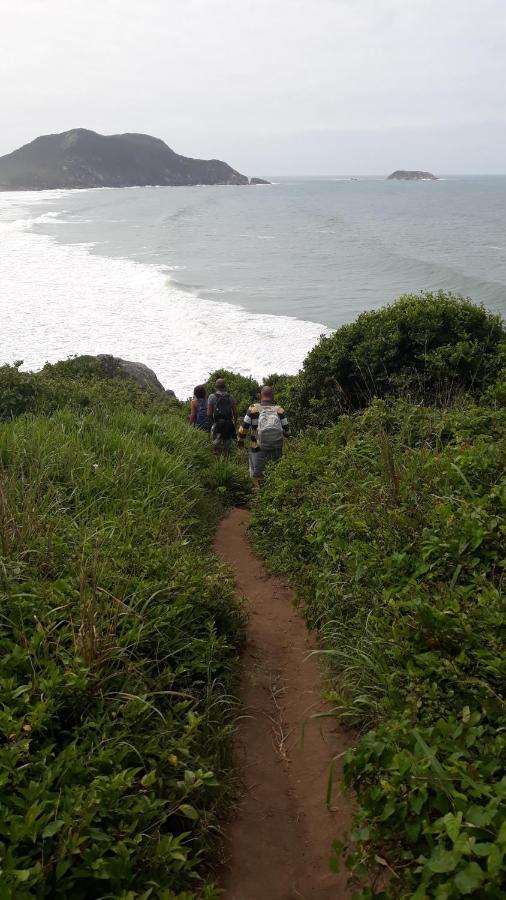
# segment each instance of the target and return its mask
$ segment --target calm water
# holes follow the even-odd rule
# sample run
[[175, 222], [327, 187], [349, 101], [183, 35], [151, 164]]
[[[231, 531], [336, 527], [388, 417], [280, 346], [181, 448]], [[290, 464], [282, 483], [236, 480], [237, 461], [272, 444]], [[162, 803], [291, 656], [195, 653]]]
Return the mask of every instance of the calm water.
[[212, 369], [221, 365], [259, 377], [273, 371], [296, 372], [306, 353], [326, 328], [333, 328], [408, 291], [443, 288], [470, 296], [502, 314], [506, 313], [506, 177], [471, 177], [399, 184], [378, 179], [285, 179], [271, 186], [251, 188], [214, 187], [133, 189], [0, 194], [0, 362], [23, 358], [26, 369], [76, 353], [110, 352], [151, 364], [163, 382], [183, 397]]

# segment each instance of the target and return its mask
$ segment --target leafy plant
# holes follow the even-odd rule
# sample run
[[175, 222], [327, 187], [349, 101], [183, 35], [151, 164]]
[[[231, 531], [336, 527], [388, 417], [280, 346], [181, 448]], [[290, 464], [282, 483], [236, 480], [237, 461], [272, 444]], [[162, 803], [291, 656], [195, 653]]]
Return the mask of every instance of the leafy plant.
[[506, 717], [504, 704], [506, 619], [504, 614], [506, 409], [467, 401], [452, 409], [421, 408], [400, 400], [394, 402], [376, 401], [363, 414], [342, 418], [334, 429], [308, 431], [296, 440], [277, 466], [270, 469], [256, 505], [252, 530], [254, 541], [273, 567], [293, 578], [309, 625], [320, 630], [323, 656], [333, 677], [335, 712], [364, 735], [345, 760], [346, 783], [357, 792], [359, 807], [354, 831], [347, 846], [336, 848], [336, 858], [344, 858], [360, 898], [454, 898], [465, 896], [499, 898], [504, 887], [506, 820]]
[[[186, 898], [217, 895], [203, 877], [218, 835], [218, 816], [227, 801], [230, 783], [230, 737], [235, 710], [234, 690], [245, 623], [228, 574], [208, 549], [213, 527], [225, 505], [250, 490], [246, 472], [215, 462], [204, 435], [186, 426], [175, 408], [141, 391], [128, 379], [95, 379], [93, 373], [24, 375], [16, 370], [3, 370], [2, 398], [11, 420], [0, 425], [0, 898], [36, 898]], [[19, 415], [30, 405], [31, 415]]]
[[227, 387], [236, 400], [238, 413], [239, 417], [243, 416], [251, 403], [258, 399], [260, 390], [260, 385], [254, 378], [241, 375], [225, 369], [218, 369], [211, 373], [205, 385], [208, 395], [214, 391], [216, 380], [222, 378], [226, 381]]
[[114, 366], [100, 364], [95, 357], [82, 356], [46, 366], [39, 372], [21, 372], [19, 364], [0, 367], [0, 420], [7, 420], [27, 412], [46, 415], [66, 407], [78, 413], [96, 407], [120, 408], [126, 404], [142, 411], [156, 408], [160, 411], [175, 414], [182, 408], [175, 398], [156, 394], [142, 387]]
[[505, 736], [477, 712], [465, 706], [458, 717], [439, 718], [432, 726], [417, 726], [409, 716], [389, 722], [364, 737], [354, 753], [349, 753], [345, 763], [345, 783], [357, 790], [360, 808], [352, 838], [352, 849], [347, 851], [346, 863], [355, 881], [362, 876], [372, 880], [373, 886], [359, 892], [362, 897], [411, 897], [422, 900], [428, 897], [456, 898], [471, 895], [486, 898], [499, 898], [506, 873], [506, 778], [504, 774]]
[[318, 345], [308, 354], [302, 370], [290, 389], [290, 398], [294, 424], [301, 428], [313, 425], [320, 427], [334, 424], [340, 416], [367, 407], [373, 399], [393, 395], [430, 404], [445, 405], [463, 391], [479, 394], [495, 382], [504, 363], [505, 333], [500, 318], [469, 300], [440, 292], [404, 296], [391, 305], [376, 311], [364, 313], [354, 322], [341, 327], [331, 337], [323, 337]]

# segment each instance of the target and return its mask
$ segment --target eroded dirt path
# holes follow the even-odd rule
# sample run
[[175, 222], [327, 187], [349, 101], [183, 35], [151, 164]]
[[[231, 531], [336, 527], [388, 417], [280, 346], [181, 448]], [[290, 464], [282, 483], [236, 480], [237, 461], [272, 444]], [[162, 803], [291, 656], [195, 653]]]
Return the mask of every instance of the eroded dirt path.
[[[333, 792], [332, 811], [328, 811], [325, 801], [331, 760], [350, 744], [338, 731], [334, 719], [315, 719], [314, 714], [324, 710], [318, 660], [308, 655], [315, 644], [293, 607], [293, 596], [282, 580], [268, 575], [262, 563], [253, 553], [246, 532], [249, 513], [236, 508], [223, 520], [216, 536], [215, 550], [234, 570], [238, 593], [247, 598], [249, 618], [247, 645], [242, 664], [242, 695], [243, 709], [235, 745], [235, 759], [243, 789], [228, 829], [227, 861], [222, 878], [225, 900], [340, 900], [351, 897], [345, 886], [346, 875], [330, 873], [328, 862], [332, 842], [341, 836], [350, 823], [352, 807], [336, 787]], [[339, 784], [339, 768], [334, 781]]]

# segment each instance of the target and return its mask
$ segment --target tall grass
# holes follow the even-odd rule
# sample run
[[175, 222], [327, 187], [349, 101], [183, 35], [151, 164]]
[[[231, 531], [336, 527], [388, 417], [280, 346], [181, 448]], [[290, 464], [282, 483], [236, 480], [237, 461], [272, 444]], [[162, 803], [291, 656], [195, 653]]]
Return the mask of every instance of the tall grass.
[[71, 389], [69, 405], [48, 415], [26, 414], [0, 425], [0, 764], [0, 862], [1, 898], [165, 898], [214, 894], [201, 877], [217, 832], [217, 814], [226, 802], [230, 776], [229, 739], [235, 708], [234, 693], [238, 653], [243, 637], [243, 618], [228, 575], [208, 549], [212, 529], [225, 504], [247, 495], [248, 480], [233, 463], [216, 463], [203, 436], [157, 402], [117, 404], [117, 388], [103, 383], [99, 402], [77, 411]]
[[335, 713], [363, 733], [356, 749], [346, 757], [345, 780], [357, 790], [359, 809], [356, 825], [344, 854], [361, 898], [493, 898], [501, 896], [506, 864], [505, 702], [504, 517], [506, 506], [506, 409], [469, 400], [455, 409], [439, 410], [379, 400], [360, 416], [345, 418], [333, 429], [305, 434], [269, 473], [254, 514], [253, 537], [272, 565], [294, 579], [309, 625], [318, 628], [335, 689]]

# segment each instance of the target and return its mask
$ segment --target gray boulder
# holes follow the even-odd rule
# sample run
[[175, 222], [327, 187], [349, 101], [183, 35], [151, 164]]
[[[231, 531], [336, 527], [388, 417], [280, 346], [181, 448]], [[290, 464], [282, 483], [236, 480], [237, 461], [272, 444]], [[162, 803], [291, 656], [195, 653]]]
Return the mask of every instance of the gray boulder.
[[131, 361], [105, 354], [99, 354], [97, 358], [105, 374], [112, 376], [123, 373], [129, 376], [137, 382], [143, 388], [168, 396], [175, 396], [173, 391], [165, 389], [157, 377], [154, 371], [144, 364], [139, 362]]

